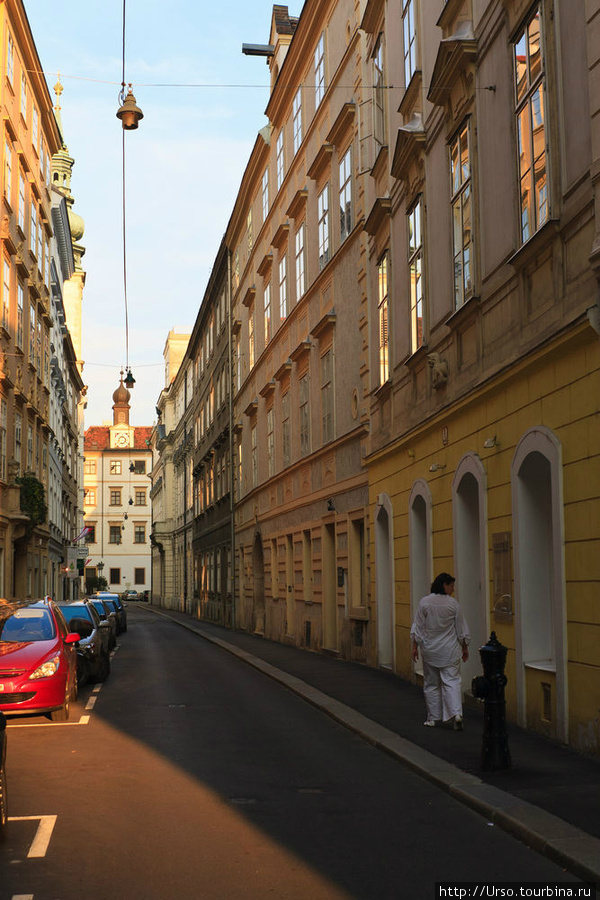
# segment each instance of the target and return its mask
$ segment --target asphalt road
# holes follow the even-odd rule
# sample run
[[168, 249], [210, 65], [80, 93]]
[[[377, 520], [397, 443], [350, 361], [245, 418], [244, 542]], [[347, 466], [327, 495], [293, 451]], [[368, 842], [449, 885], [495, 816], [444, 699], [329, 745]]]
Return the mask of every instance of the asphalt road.
[[0, 851], [0, 900], [173, 900], [185, 897], [213, 900], [380, 898], [435, 898], [435, 882], [490, 884], [575, 882], [574, 878], [423, 780], [243, 662], [140, 605], [129, 605], [129, 629], [121, 638], [107, 683], [84, 688], [67, 724], [52, 724], [43, 719], [11, 720], [8, 730], [9, 824]]

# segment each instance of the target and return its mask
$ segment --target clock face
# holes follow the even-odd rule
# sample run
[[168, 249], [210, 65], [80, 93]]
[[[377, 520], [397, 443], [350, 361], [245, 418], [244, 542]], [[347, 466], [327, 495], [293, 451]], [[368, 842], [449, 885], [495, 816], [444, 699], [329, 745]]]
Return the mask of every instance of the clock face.
[[115, 445], [119, 447], [125, 447], [129, 446], [130, 441], [129, 439], [129, 435], [125, 433], [121, 433], [116, 435], [115, 440]]

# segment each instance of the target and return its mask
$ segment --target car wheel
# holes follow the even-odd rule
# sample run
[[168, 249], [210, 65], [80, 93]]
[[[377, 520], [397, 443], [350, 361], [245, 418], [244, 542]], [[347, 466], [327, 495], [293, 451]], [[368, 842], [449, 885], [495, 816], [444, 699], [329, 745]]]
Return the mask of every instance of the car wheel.
[[4, 833], [4, 828], [6, 824], [8, 816], [7, 787], [7, 782], [5, 765], [3, 764], [0, 770], [0, 837], [2, 837]]
[[97, 682], [101, 683], [105, 682], [108, 677], [110, 673], [110, 658], [107, 654], [102, 657], [101, 663], [99, 667], [97, 678], [96, 677]]
[[68, 721], [70, 712], [70, 698], [67, 694], [67, 697], [65, 697], [65, 701], [62, 707], [56, 710], [52, 711], [49, 715], [50, 720], [53, 722], [64, 722]]

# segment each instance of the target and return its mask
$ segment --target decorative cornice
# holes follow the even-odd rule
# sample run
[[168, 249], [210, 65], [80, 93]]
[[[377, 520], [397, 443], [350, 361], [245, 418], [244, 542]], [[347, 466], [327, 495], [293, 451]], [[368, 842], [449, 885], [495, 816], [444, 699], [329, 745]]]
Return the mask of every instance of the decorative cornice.
[[272, 238], [271, 243], [276, 249], [281, 250], [283, 246], [287, 243], [289, 234], [290, 227], [289, 222], [283, 222], [278, 228]]
[[333, 145], [326, 143], [321, 146], [307, 172], [308, 177], [312, 180], [316, 181], [320, 178], [322, 173], [330, 164], [333, 151]]
[[345, 138], [353, 123], [356, 112], [356, 105], [354, 101], [344, 103], [326, 138], [327, 142], [337, 147]]
[[361, 23], [360, 28], [367, 33], [374, 34], [381, 21], [385, 4], [385, 0], [368, 0]]
[[319, 321], [311, 330], [310, 334], [318, 340], [329, 330], [334, 327], [337, 318], [336, 313], [332, 310], [324, 315]]
[[253, 305], [256, 295], [256, 287], [252, 284], [246, 291], [242, 300], [242, 304], [247, 308], [249, 308]]
[[376, 235], [384, 222], [391, 214], [392, 203], [389, 197], [376, 198], [376, 199], [366, 220], [363, 226], [363, 230], [372, 236]]
[[450, 37], [444, 39], [440, 42], [427, 97], [435, 105], [445, 106], [450, 98], [451, 90], [460, 74], [471, 65], [475, 63], [477, 56], [477, 40], [475, 39], [471, 22], [462, 22], [457, 32]]
[[258, 275], [264, 276], [268, 274], [271, 269], [273, 262], [273, 253], [266, 253], [257, 268]]
[[309, 353], [313, 345], [310, 340], [307, 339], [300, 342], [290, 355], [290, 359], [294, 362], [298, 362], [302, 357]]
[[287, 359], [279, 368], [274, 375], [275, 380], [282, 381], [286, 376], [290, 374], [292, 366], [292, 363], [290, 359]]
[[416, 114], [409, 124], [399, 127], [391, 167], [391, 175], [397, 179], [404, 179], [412, 162], [417, 158], [419, 154], [424, 148], [426, 137], [426, 133], [423, 127], [420, 115]]
[[305, 187], [297, 191], [288, 208], [286, 215], [292, 219], [297, 219], [304, 213], [306, 206], [308, 195], [308, 191]]

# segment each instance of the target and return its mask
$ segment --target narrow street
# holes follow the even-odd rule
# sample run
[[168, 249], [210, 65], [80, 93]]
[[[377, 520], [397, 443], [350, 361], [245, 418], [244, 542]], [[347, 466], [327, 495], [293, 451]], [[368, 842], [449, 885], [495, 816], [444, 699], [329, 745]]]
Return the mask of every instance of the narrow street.
[[121, 637], [106, 684], [84, 686], [66, 724], [51, 724], [46, 719], [11, 720], [8, 730], [9, 825], [0, 852], [0, 900], [21, 896], [41, 900], [170, 900], [184, 896], [214, 900], [245, 898], [434, 898], [436, 882], [574, 882], [574, 878], [381, 753], [263, 675], [213, 645], [140, 605], [129, 605], [129, 631]]

